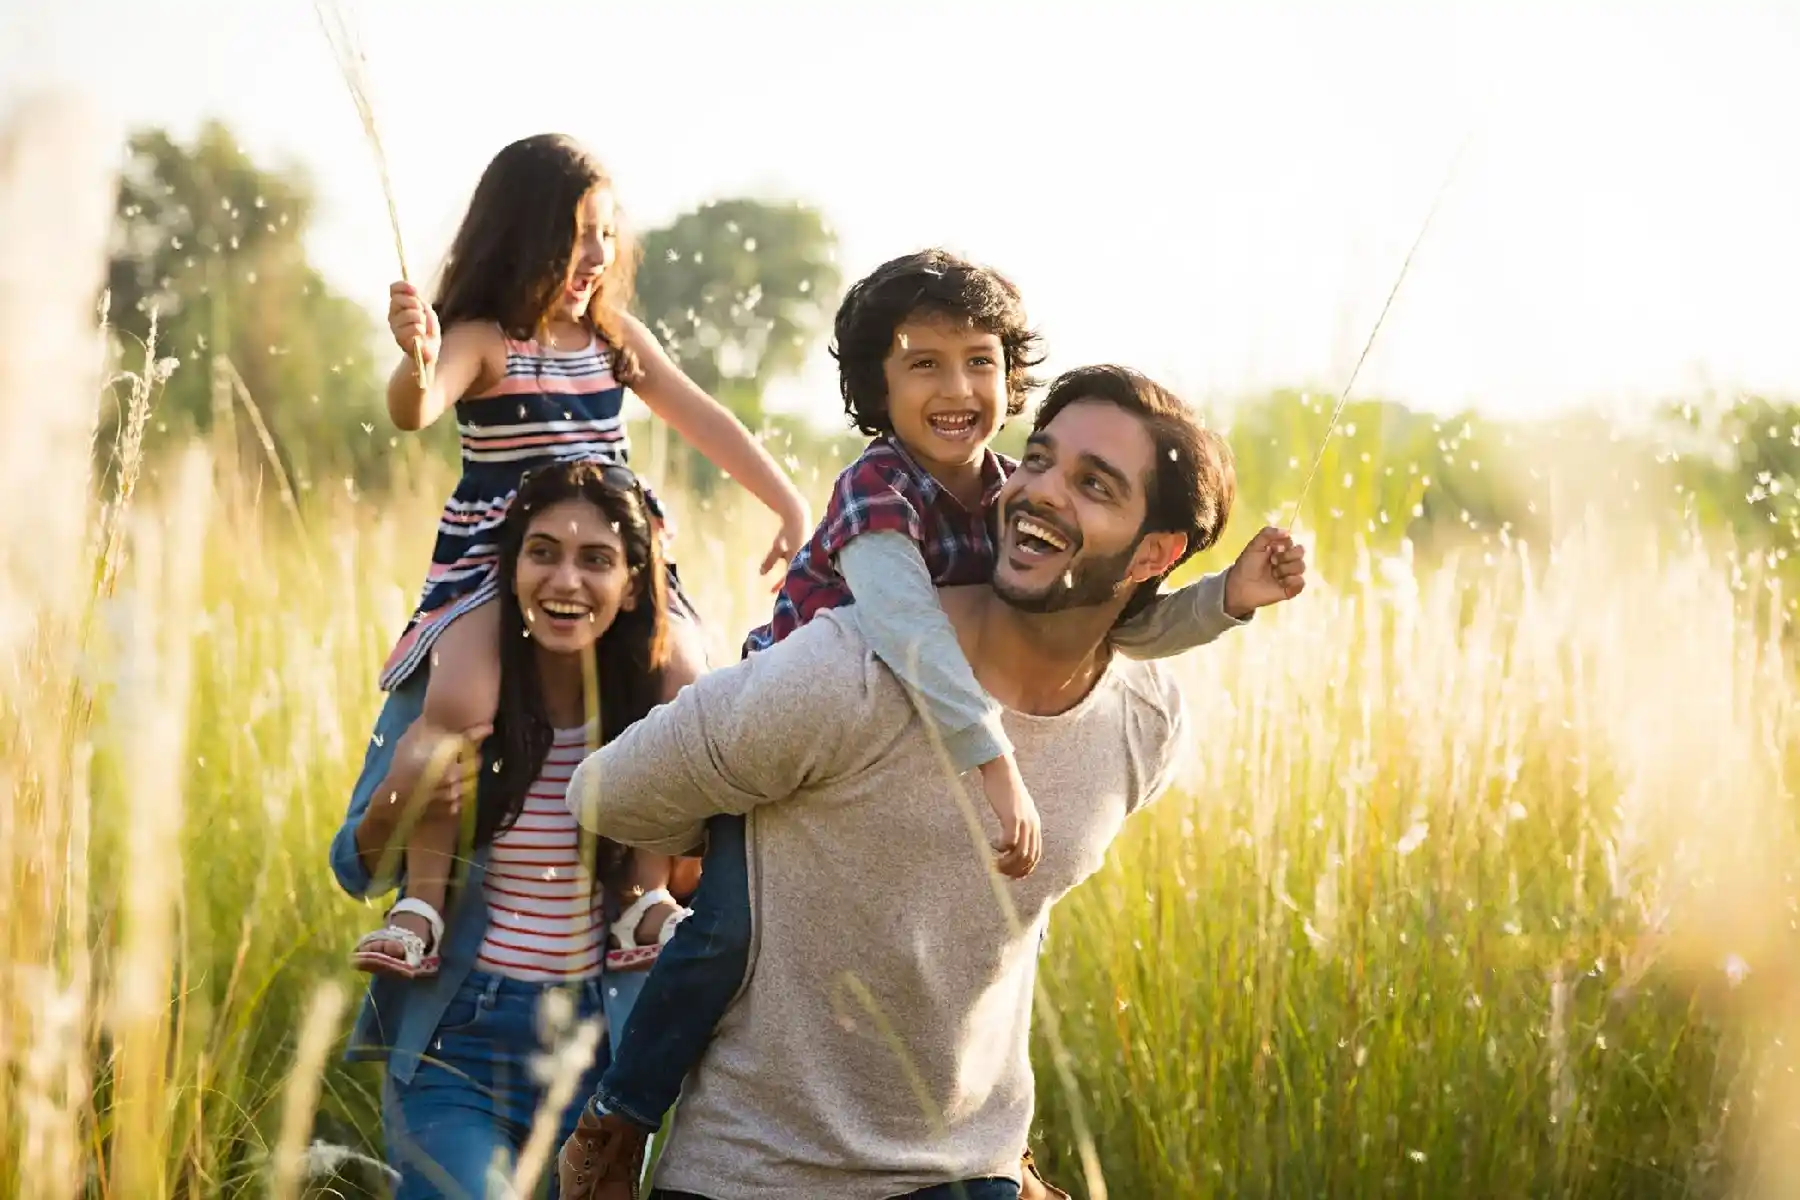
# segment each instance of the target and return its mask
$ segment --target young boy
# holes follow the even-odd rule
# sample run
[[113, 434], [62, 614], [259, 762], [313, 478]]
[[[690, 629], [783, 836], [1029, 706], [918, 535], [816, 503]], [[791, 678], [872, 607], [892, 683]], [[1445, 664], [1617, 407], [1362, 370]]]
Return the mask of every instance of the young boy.
[[[838, 477], [820, 528], [793, 559], [770, 622], [747, 636], [744, 654], [772, 646], [823, 609], [856, 602], [865, 636], [890, 670], [905, 684], [956, 772], [977, 771], [999, 826], [999, 869], [1017, 879], [1031, 873], [1043, 850], [1038, 817], [1001, 724], [1001, 710], [976, 681], [937, 599], [936, 588], [989, 580], [997, 554], [992, 502], [1016, 463], [990, 449], [1005, 419], [1022, 414], [1041, 355], [1015, 286], [997, 273], [934, 248], [887, 262], [850, 288], [837, 313], [833, 339], [846, 415], [872, 442]], [[743, 817], [718, 817], [709, 823], [701, 880], [691, 912], [662, 949], [626, 1026], [613, 1040], [613, 1060], [576, 1132], [565, 1146], [560, 1169], [564, 1197], [627, 1200], [639, 1174], [646, 1137], [658, 1127], [746, 976], [751, 933]], [[1114, 645], [1137, 658], [1164, 657], [1210, 642], [1237, 624], [1218, 610], [1218, 590], [1197, 584], [1162, 597], [1115, 630]], [[1024, 1200], [1053, 1195], [1024, 1155]], [[668, 902], [667, 894], [651, 893], [639, 905]], [[638, 914], [633, 910], [616, 927], [629, 928]]]

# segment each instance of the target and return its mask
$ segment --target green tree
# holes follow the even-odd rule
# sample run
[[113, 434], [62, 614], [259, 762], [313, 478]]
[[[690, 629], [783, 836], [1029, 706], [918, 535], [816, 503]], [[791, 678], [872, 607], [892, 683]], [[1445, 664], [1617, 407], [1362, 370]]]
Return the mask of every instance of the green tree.
[[643, 262], [638, 284], [638, 311], [685, 372], [702, 388], [727, 405], [753, 430], [763, 423], [762, 391], [772, 380], [797, 371], [834, 313], [841, 276], [835, 261], [836, 239], [818, 210], [797, 202], [781, 203], [741, 198], [706, 203], [645, 235]]
[[159, 129], [133, 134], [118, 190], [116, 239], [109, 270], [110, 322], [131, 348], [148, 336], [154, 313], [158, 356], [175, 358], [180, 364], [158, 400], [152, 426], [173, 431], [220, 432], [237, 435], [248, 452], [261, 454], [261, 421], [285, 468], [301, 485], [328, 470], [371, 474], [388, 451], [372, 357], [375, 326], [367, 311], [331, 289], [308, 261], [303, 243], [315, 205], [310, 181], [298, 167], [265, 168], [250, 160], [225, 125], [209, 121], [186, 146]]
[[1662, 502], [1686, 523], [1726, 539], [1737, 563], [1749, 573], [1780, 579], [1790, 596], [1800, 595], [1800, 557], [1792, 549], [1800, 540], [1800, 403], [1758, 395], [1744, 395], [1726, 404], [1707, 407], [1686, 404], [1666, 414], [1656, 449], [1658, 460], [1675, 479], [1674, 488], [1657, 487]]

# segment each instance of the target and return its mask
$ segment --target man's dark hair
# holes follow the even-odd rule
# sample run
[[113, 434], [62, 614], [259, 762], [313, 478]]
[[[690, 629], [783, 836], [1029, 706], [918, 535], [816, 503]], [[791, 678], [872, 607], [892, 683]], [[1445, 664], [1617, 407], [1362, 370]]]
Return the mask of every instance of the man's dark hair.
[[[1205, 427], [1197, 411], [1172, 392], [1142, 374], [1120, 365], [1103, 364], [1076, 368], [1056, 377], [1035, 417], [1032, 431], [1041, 431], [1068, 405], [1088, 400], [1110, 403], [1135, 415], [1145, 423], [1155, 448], [1154, 467], [1147, 489], [1145, 520], [1140, 534], [1175, 532], [1187, 534], [1186, 547], [1170, 571], [1193, 555], [1212, 547], [1220, 537], [1235, 499], [1236, 479], [1233, 455], [1222, 437]], [[1160, 579], [1142, 584], [1120, 617], [1123, 621], [1149, 605]]]
[[1006, 374], [1006, 417], [1022, 414], [1030, 391], [1041, 385], [1029, 372], [1043, 361], [1040, 336], [1028, 328], [1020, 295], [1014, 283], [994, 270], [970, 262], [935, 247], [890, 260], [850, 287], [837, 311], [831, 352], [839, 367], [840, 387], [846, 414], [855, 427], [868, 436], [892, 434], [884, 366], [899, 326], [912, 317], [935, 315], [968, 322], [1000, 338]]

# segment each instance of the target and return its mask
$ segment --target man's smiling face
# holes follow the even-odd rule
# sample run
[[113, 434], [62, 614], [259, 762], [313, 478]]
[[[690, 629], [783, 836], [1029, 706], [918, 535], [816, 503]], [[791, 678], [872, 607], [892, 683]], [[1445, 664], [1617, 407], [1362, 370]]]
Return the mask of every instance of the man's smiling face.
[[1161, 573], [1167, 558], [1164, 533], [1146, 537], [1144, 530], [1155, 473], [1155, 444], [1144, 420], [1106, 400], [1072, 401], [1030, 439], [1018, 468], [999, 494], [1000, 544], [993, 585], [1003, 601], [1022, 611], [1047, 612], [1104, 604]]

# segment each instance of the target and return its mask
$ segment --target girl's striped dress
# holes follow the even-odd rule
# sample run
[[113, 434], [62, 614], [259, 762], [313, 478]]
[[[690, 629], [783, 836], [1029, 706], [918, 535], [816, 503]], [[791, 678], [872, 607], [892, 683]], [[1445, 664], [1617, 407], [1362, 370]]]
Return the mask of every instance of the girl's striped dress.
[[[427, 658], [435, 641], [454, 618], [497, 596], [498, 530], [525, 471], [559, 461], [588, 458], [627, 465], [630, 451], [622, 414], [625, 387], [614, 377], [614, 352], [596, 333], [586, 349], [554, 352], [531, 341], [506, 340], [506, 370], [503, 380], [480, 396], [464, 398], [456, 406], [463, 467], [462, 477], [445, 505], [421, 600], [381, 671], [380, 685], [385, 691], [399, 687]], [[654, 517], [665, 515], [645, 488]]]

